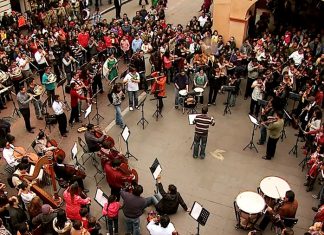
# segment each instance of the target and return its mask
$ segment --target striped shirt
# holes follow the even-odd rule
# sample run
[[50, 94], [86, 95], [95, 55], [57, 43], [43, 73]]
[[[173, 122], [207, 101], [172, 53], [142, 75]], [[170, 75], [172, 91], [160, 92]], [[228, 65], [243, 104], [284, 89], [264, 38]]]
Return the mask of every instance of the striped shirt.
[[208, 135], [208, 131], [209, 125], [215, 126], [214, 118], [213, 117], [209, 117], [205, 114], [200, 114], [199, 116], [198, 114], [194, 120], [195, 128], [195, 133], [199, 135], [207, 136]]

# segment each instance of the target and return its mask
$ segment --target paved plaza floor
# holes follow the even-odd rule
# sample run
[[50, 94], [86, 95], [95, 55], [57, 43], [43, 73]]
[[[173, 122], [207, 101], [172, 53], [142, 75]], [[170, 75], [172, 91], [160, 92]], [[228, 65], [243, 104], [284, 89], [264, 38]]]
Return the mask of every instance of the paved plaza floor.
[[[209, 106], [209, 114], [215, 118], [216, 125], [210, 128], [208, 139], [206, 160], [193, 159], [191, 147], [193, 139], [194, 127], [188, 124], [188, 115], [174, 108], [174, 99], [173, 84], [167, 86], [167, 97], [164, 101], [163, 117], [156, 121], [152, 116], [155, 110], [155, 101], [150, 101], [148, 96], [144, 106], [145, 117], [149, 123], [144, 130], [137, 123], [141, 117], [141, 112], [137, 110], [130, 112], [127, 107], [127, 99], [123, 102], [124, 120], [131, 132], [129, 140], [129, 150], [139, 160], [130, 159], [130, 165], [138, 171], [139, 177], [139, 182], [144, 188], [143, 196], [151, 196], [155, 188], [155, 183], [149, 169], [154, 159], [158, 158], [162, 166], [162, 182], [166, 189], [169, 183], [175, 184], [189, 208], [196, 201], [202, 204], [211, 214], [205, 227], [201, 227], [200, 234], [213, 235], [224, 234], [228, 235], [247, 234], [247, 231], [235, 230], [236, 223], [233, 206], [233, 202], [238, 194], [245, 191], [256, 191], [262, 179], [267, 176], [278, 176], [284, 178], [296, 194], [299, 206], [296, 216], [299, 220], [295, 228], [295, 234], [300, 235], [311, 225], [314, 214], [310, 207], [317, 205], [317, 201], [311, 197], [311, 192], [307, 193], [304, 186], [305, 174], [297, 164], [303, 159], [299, 144], [298, 151], [298, 158], [287, 153], [294, 145], [296, 131], [288, 126], [286, 130], [287, 138], [278, 142], [276, 156], [270, 161], [266, 161], [261, 158], [265, 153], [265, 146], [257, 146], [258, 152], [248, 149], [242, 150], [249, 142], [251, 138], [252, 128], [248, 115], [249, 100], [243, 100], [242, 94], [239, 96], [235, 107], [231, 108], [231, 114], [223, 115], [224, 108], [223, 103], [226, 98], [226, 94], [219, 94], [217, 98], [217, 106]], [[167, 13], [167, 22], [186, 24], [193, 15], [197, 15], [200, 5], [200, 1], [177, 0], [179, 1], [169, 1]], [[125, 153], [126, 148], [122, 139], [118, 145], [121, 129], [113, 124], [114, 114], [114, 107], [108, 105], [106, 93], [98, 96], [99, 112], [104, 118], [99, 124], [117, 143], [117, 148]], [[180, 207], [178, 213], [170, 217], [180, 234], [195, 234], [197, 223], [185, 212]], [[22, 118], [15, 118], [12, 125], [12, 133], [17, 137], [14, 145], [28, 147], [36, 136], [25, 131]], [[71, 149], [78, 136], [84, 136], [77, 133], [78, 125], [69, 130], [68, 138], [60, 138], [57, 126], [49, 133], [51, 137], [56, 139], [67, 154], [69, 162]], [[85, 164], [87, 176], [85, 184], [90, 190], [89, 196], [94, 197], [96, 187], [94, 179], [95, 170], [89, 161]], [[132, 17], [139, 8], [137, 1], [132, 1], [122, 7], [122, 12], [126, 12]], [[101, 210], [97, 203], [93, 201], [91, 207], [91, 214], [100, 218]], [[44, 128], [44, 121], [36, 120], [32, 106], [32, 113], [31, 123], [38, 128]], [[147, 209], [141, 219], [142, 234], [148, 234], [145, 228], [146, 216], [150, 209]], [[7, 110], [1, 112], [0, 117], [11, 115], [13, 105], [9, 104]], [[104, 179], [99, 185], [105, 193], [109, 194], [110, 190]], [[121, 211], [120, 216], [120, 234], [124, 234], [123, 214]], [[255, 135], [255, 145], [260, 135], [257, 128]], [[314, 193], [318, 192], [320, 186], [316, 182]], [[114, 12], [110, 12], [104, 16], [110, 19]], [[245, 80], [241, 85], [241, 90], [245, 90]], [[218, 150], [224, 150], [221, 156], [216, 154]], [[273, 234], [269, 228], [264, 234]], [[90, 117], [91, 120], [95, 113], [95, 109]], [[69, 102], [69, 94], [66, 98]], [[83, 120], [84, 124], [89, 121]], [[2, 170], [4, 163], [2, 159]], [[199, 111], [202, 106], [198, 106]], [[61, 87], [59, 91], [61, 95]]]

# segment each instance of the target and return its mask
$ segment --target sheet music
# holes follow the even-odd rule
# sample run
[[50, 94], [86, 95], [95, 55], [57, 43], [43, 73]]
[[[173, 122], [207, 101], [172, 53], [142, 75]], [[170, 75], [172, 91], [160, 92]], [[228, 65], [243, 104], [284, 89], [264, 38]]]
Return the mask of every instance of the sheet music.
[[71, 151], [72, 153], [72, 158], [73, 160], [76, 156], [78, 151], [77, 148], [77, 143], [74, 143], [74, 145]]
[[249, 115], [250, 121], [255, 125], [259, 126], [259, 124], [256, 118], [251, 115]]
[[126, 126], [125, 126], [121, 134], [125, 142], [126, 140], [127, 142], [130, 133], [129, 130], [130, 129]]
[[188, 117], [189, 125], [194, 125], [194, 123], [193, 123], [195, 118], [196, 118], [197, 115], [201, 115], [199, 114], [189, 114]]
[[92, 103], [86, 110], [84, 118], [87, 118], [91, 112], [92, 108]]
[[160, 165], [158, 165], [153, 173], [153, 175], [154, 179], [158, 179], [157, 178], [160, 174], [162, 170], [162, 169]]
[[101, 207], [104, 207], [105, 203], [109, 202], [108, 201], [107, 197], [105, 195], [101, 189], [97, 188], [96, 194], [95, 197], [95, 202], [96, 200]]
[[196, 220], [198, 220], [198, 218], [200, 215], [203, 208], [202, 207], [199, 203], [195, 202], [190, 213], [191, 217], [192, 217]]

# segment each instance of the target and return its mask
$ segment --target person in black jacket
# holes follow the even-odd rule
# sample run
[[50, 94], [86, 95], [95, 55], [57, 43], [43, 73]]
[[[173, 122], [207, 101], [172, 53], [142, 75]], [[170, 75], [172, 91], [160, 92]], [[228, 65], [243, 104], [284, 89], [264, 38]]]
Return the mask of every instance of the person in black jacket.
[[165, 192], [162, 185], [161, 180], [161, 176], [158, 176], [157, 181], [157, 185], [159, 193], [162, 195], [162, 199], [155, 205], [156, 209], [159, 214], [175, 214], [177, 211], [179, 204], [180, 204], [185, 211], [189, 211], [187, 206], [183, 199], [182, 198], [179, 192], [177, 192], [177, 187], [172, 184], [170, 184], [168, 188], [168, 192]]
[[36, 227], [40, 225], [41, 225], [42, 233], [44, 235], [52, 235], [57, 234], [54, 229], [52, 224], [54, 219], [57, 215], [57, 213], [55, 213], [51, 206], [47, 204], [43, 204], [45, 205], [42, 205], [42, 213], [38, 215], [32, 219], [32, 224]]

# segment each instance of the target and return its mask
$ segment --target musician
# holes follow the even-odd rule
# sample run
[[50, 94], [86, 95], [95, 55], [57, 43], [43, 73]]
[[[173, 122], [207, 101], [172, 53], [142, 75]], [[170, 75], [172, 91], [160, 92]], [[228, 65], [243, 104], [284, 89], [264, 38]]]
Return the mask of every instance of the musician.
[[107, 162], [104, 164], [104, 169], [106, 177], [107, 182], [111, 190], [111, 194], [116, 196], [118, 202], [120, 199], [120, 192], [123, 187], [125, 187], [125, 183], [132, 183], [132, 182], [135, 178], [133, 174], [127, 175], [123, 172], [123, 170], [119, 168], [121, 164], [121, 163], [120, 159], [114, 159], [111, 163], [111, 164]]
[[121, 112], [121, 103], [123, 99], [125, 96], [122, 90], [122, 89], [121, 85], [117, 84], [115, 84], [112, 91], [112, 97], [113, 101], [112, 104], [114, 105], [115, 109], [115, 114], [116, 112], [115, 119], [116, 125], [118, 125], [122, 128], [124, 127], [124, 123]]
[[54, 100], [55, 93], [55, 89], [56, 85], [55, 82], [53, 82], [49, 80], [49, 76], [51, 75], [51, 67], [47, 67], [46, 66], [45, 71], [42, 77], [42, 84], [45, 85], [45, 90], [46, 88], [48, 99], [47, 97], [49, 106], [51, 106]]
[[90, 100], [86, 97], [79, 95], [76, 89], [76, 83], [72, 82], [74, 83], [71, 83], [71, 89], [70, 93], [71, 99], [71, 113], [69, 121], [69, 124], [72, 125], [74, 121], [76, 122], [80, 122], [79, 117], [79, 107], [78, 103], [79, 99], [82, 100], [88, 100], [88, 101]]
[[14, 149], [12, 148], [10, 143], [8, 142], [7, 142], [4, 148], [3, 149], [3, 150], [2, 154], [5, 160], [10, 167], [14, 168], [18, 166], [19, 164], [19, 163], [15, 157], [14, 154]]
[[29, 167], [27, 164], [19, 164], [16, 170], [13, 174], [11, 179], [12, 181], [13, 186], [18, 190], [19, 189], [18, 187], [23, 181], [21, 179], [22, 176], [27, 175], [28, 175], [28, 171], [27, 171]]
[[140, 50], [138, 54], [138, 56], [134, 57], [134, 64], [133, 64], [135, 69], [137, 70], [139, 75], [140, 75], [140, 89], [144, 89], [142, 90], [146, 91], [148, 90], [148, 85], [145, 77], [146, 71], [146, 65], [145, 61], [144, 52], [143, 50]]
[[299, 66], [302, 62], [304, 58], [304, 51], [302, 47], [300, 48], [296, 51], [292, 53], [289, 57], [289, 59], [293, 59], [295, 66]]
[[267, 146], [266, 155], [262, 157], [262, 158], [266, 160], [270, 160], [274, 157], [276, 149], [276, 146], [282, 132], [284, 124], [283, 115], [282, 111], [275, 111], [274, 114], [274, 120], [272, 123], [266, 122], [261, 123], [262, 125], [266, 125], [266, 129], [267, 127], [269, 138], [268, 136]]
[[118, 64], [118, 60], [115, 57], [113, 53], [111, 53], [108, 57], [103, 66], [107, 71], [108, 76], [107, 77], [108, 80], [111, 81], [115, 78], [118, 77], [118, 72], [117, 68]]
[[63, 70], [65, 74], [67, 80], [67, 84], [69, 85], [71, 81], [73, 74], [74, 69], [73, 64], [73, 62], [77, 62], [76, 61], [72, 56], [71, 57], [69, 52], [66, 52], [62, 60], [63, 64]]
[[12, 81], [13, 85], [15, 89], [15, 93], [17, 94], [19, 92], [20, 82], [21, 81], [23, 77], [22, 76], [21, 70], [17, 64], [16, 61], [12, 60], [11, 63], [11, 64], [8, 69], [9, 75]]
[[40, 131], [35, 141], [35, 145], [34, 149], [38, 156], [44, 156], [47, 151], [52, 151], [56, 149], [56, 147], [52, 146], [48, 147], [48, 142], [46, 134], [45, 135], [44, 131]]
[[133, 111], [133, 109], [134, 105], [137, 110], [138, 108], [138, 93], [140, 80], [140, 76], [137, 72], [135, 68], [131, 67], [129, 68], [129, 72], [125, 77], [123, 81], [124, 84], [126, 84], [129, 98], [129, 110], [132, 111]]
[[43, 104], [40, 98], [40, 95], [36, 95], [34, 90], [37, 85], [36, 86], [35, 81], [32, 77], [31, 80], [31, 81], [27, 90], [27, 94], [28, 93], [32, 95], [33, 95], [32, 103], [34, 107], [35, 111], [36, 117], [38, 120], [43, 120], [42, 114], [45, 112]]
[[101, 145], [105, 139], [106, 136], [104, 135], [98, 138], [95, 135], [95, 128], [93, 124], [88, 124], [87, 127], [87, 132], [86, 130], [84, 137], [85, 135], [85, 140], [87, 144], [88, 148], [90, 152], [96, 152], [100, 150], [101, 146]]
[[177, 233], [174, 226], [170, 221], [170, 219], [168, 215], [162, 215], [158, 218], [156, 217], [151, 219], [147, 225], [148, 226], [146, 226], [150, 233], [152, 235], [168, 234], [169, 235], [173, 234], [177, 234]]
[[0, 146], [1, 148], [5, 147], [7, 142], [11, 143], [12, 145], [13, 141], [14, 143], [15, 137], [10, 134], [11, 129], [10, 131], [11, 124], [8, 122], [2, 119], [0, 119]]
[[163, 70], [161, 70], [160, 75], [156, 74], [159, 77], [155, 77], [155, 81], [153, 82], [156, 83], [152, 85], [151, 91], [157, 98], [159, 103], [158, 104], [159, 112], [161, 113], [164, 106], [163, 102], [163, 98], [167, 97], [166, 96], [166, 83], [167, 79], [166, 75], [165, 75]]
[[19, 108], [19, 110], [22, 115], [24, 119], [25, 125], [26, 128], [29, 133], [34, 133], [33, 129], [35, 129], [35, 127], [32, 127], [30, 123], [30, 111], [29, 104], [30, 102], [33, 98], [34, 97], [28, 94], [27, 95], [26, 89], [23, 85], [22, 87], [21, 85], [19, 93], [17, 95], [17, 100]]
[[251, 88], [253, 89], [251, 97], [250, 110], [249, 114], [252, 115], [254, 115], [256, 118], [259, 114], [260, 106], [258, 102], [258, 100], [262, 100], [264, 91], [264, 84], [261, 78], [258, 78], [252, 83]]
[[165, 214], [175, 214], [177, 211], [180, 204], [184, 210], [188, 212], [188, 208], [186, 204], [182, 198], [175, 185], [171, 184], [168, 187], [168, 192], [165, 192], [165, 191], [161, 182], [161, 177], [160, 175], [156, 178], [158, 191], [161, 194], [162, 198], [155, 206], [158, 213], [162, 215]]
[[[202, 114], [196, 116], [194, 120], [195, 128], [194, 145], [193, 152], [193, 158], [198, 158], [198, 154], [202, 160], [203, 159], [205, 158], [205, 150], [207, 142], [208, 132], [209, 125], [215, 126], [214, 118], [212, 117], [208, 117], [207, 115], [208, 111], [208, 107], [204, 106], [202, 109]], [[199, 150], [199, 146], [200, 148], [200, 153]]]
[[180, 73], [177, 74], [174, 79], [175, 93], [175, 108], [178, 109], [179, 101], [179, 91], [182, 90], [186, 90], [188, 93], [189, 85], [189, 79], [184, 70], [181, 70]]
[[36, 61], [38, 65], [38, 72], [39, 70], [40, 80], [42, 84], [43, 73], [44, 75], [45, 69], [48, 65], [48, 63], [45, 56], [46, 54], [46, 52], [41, 48], [43, 47], [38, 46], [37, 49], [37, 51], [34, 56]]
[[60, 156], [58, 156], [53, 166], [55, 174], [58, 179], [62, 179], [70, 184], [70, 185], [74, 183], [75, 182], [77, 182], [79, 187], [86, 193], [90, 191], [86, 189], [85, 190], [83, 180], [86, 176], [84, 172], [82, 172], [74, 166], [65, 164], [63, 162], [63, 158]]
[[89, 66], [89, 71], [90, 75], [92, 78], [92, 94], [96, 94], [97, 92], [97, 88], [99, 88], [100, 93], [103, 93], [103, 88], [101, 76], [101, 69], [100, 65], [94, 57], [92, 57], [88, 66]]
[[57, 120], [59, 127], [59, 129], [61, 136], [66, 137], [67, 137], [68, 130], [67, 129], [67, 119], [66, 115], [64, 111], [66, 108], [66, 106], [64, 102], [60, 100], [60, 96], [59, 95], [55, 95], [54, 97], [54, 101], [52, 105], [53, 110]]
[[26, 53], [22, 53], [21, 56], [16, 59], [21, 70], [23, 77], [23, 79], [27, 79], [27, 85], [30, 81], [26, 78], [31, 78], [33, 74], [30, 67], [30, 59], [32, 58], [27, 57]]
[[[193, 84], [194, 82], [194, 88], [198, 88], [197, 87], [205, 89], [207, 85], [208, 81], [207, 76], [203, 69], [200, 69], [199, 72], [196, 73], [194, 79]], [[203, 104], [203, 100], [204, 98], [203, 93], [200, 97], [200, 103]], [[198, 101], [198, 97], [196, 95], [195, 99], [196, 97], [196, 102]]]
[[258, 63], [256, 58], [252, 58], [248, 65], [248, 78], [245, 93], [244, 97], [245, 101], [250, 95], [251, 97], [252, 91], [252, 84], [259, 76], [259, 71], [260, 65]]
[[55, 234], [55, 232], [53, 226], [53, 221], [55, 217], [56, 219], [57, 214], [49, 204], [44, 204], [41, 209], [42, 213], [41, 213], [32, 219], [32, 225], [36, 227], [41, 226], [42, 230], [42, 234], [46, 235]]
[[[281, 220], [282, 220], [286, 218], [295, 218], [296, 213], [298, 208], [298, 203], [296, 199], [295, 198], [295, 194], [292, 190], [288, 190], [286, 193], [284, 198], [282, 204], [278, 204], [278, 207], [275, 206], [275, 208], [268, 207], [266, 213], [259, 226], [261, 228], [260, 229], [264, 230], [267, 226], [270, 221], [270, 220], [274, 220], [275, 224], [280, 227], [283, 228]], [[279, 221], [275, 218], [279, 218], [280, 220]]]

